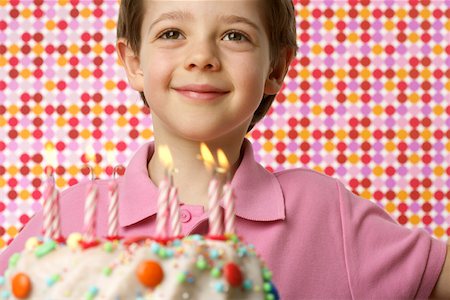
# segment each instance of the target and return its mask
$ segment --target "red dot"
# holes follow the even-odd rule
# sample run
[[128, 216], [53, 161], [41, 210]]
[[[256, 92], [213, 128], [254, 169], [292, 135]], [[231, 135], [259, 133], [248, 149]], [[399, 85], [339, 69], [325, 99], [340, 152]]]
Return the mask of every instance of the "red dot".
[[116, 147], [118, 151], [122, 151], [121, 152], [125, 150], [126, 150], [127, 146], [126, 143], [121, 141], [122, 142], [117, 143]]
[[404, 225], [407, 223], [408, 219], [405, 215], [400, 215], [397, 220], [398, 220], [399, 224]]

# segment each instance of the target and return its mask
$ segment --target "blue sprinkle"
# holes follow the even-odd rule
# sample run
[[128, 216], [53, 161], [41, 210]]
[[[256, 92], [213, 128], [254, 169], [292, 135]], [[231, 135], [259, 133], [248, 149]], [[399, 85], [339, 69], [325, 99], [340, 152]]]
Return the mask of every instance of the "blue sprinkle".
[[193, 276], [189, 276], [186, 278], [186, 282], [190, 283], [194, 283], [195, 280]]
[[178, 247], [182, 245], [181, 240], [179, 239], [177, 239], [173, 241], [172, 244], [173, 246]]
[[218, 259], [220, 254], [219, 255], [219, 251], [216, 249], [211, 249], [210, 252], [210, 257], [213, 259]]
[[174, 255], [174, 250], [172, 249], [167, 249], [166, 254], [167, 258], [172, 258]]
[[247, 255], [248, 253], [248, 252], [247, 248], [243, 247], [239, 247], [241, 248], [238, 248], [238, 255], [239, 257], [243, 257]]
[[204, 240], [203, 236], [202, 236], [198, 234], [195, 234], [190, 236], [192, 240], [199, 241], [200, 241]]
[[10, 296], [11, 295], [9, 291], [8, 291], [5, 290], [1, 292], [1, 295], [2, 299], [8, 299]]
[[156, 254], [159, 252], [160, 246], [160, 245], [156, 243], [152, 243], [151, 247], [151, 251]]
[[221, 282], [216, 282], [214, 286], [216, 291], [220, 293], [223, 293], [225, 291], [225, 287], [223, 283]]
[[5, 283], [5, 277], [4, 276], [0, 276], [0, 285], [4, 285]]
[[251, 290], [253, 288], [253, 284], [252, 280], [248, 279], [244, 280], [243, 284], [243, 288], [246, 290]]

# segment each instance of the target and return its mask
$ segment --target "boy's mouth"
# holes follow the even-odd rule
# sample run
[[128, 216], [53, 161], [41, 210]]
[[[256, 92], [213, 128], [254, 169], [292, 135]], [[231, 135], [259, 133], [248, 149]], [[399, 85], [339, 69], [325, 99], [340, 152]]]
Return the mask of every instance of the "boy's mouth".
[[206, 84], [192, 84], [173, 88], [176, 91], [186, 97], [195, 100], [213, 100], [224, 95], [228, 93], [229, 91], [210, 85]]

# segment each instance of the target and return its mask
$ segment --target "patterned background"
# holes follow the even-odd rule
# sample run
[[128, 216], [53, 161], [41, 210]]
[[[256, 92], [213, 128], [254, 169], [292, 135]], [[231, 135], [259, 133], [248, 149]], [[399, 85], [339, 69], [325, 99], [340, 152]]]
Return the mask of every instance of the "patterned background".
[[[450, 178], [450, 8], [450, 1], [315, 1], [297, 1], [299, 53], [288, 74], [284, 91], [277, 99], [268, 115], [249, 136], [254, 142], [257, 159], [270, 170], [304, 166], [340, 178], [353, 191], [385, 208], [398, 222], [406, 226], [425, 228], [436, 237], [446, 240], [450, 234]], [[152, 138], [151, 120], [137, 93], [128, 88], [124, 72], [118, 64], [114, 46], [118, 1], [52, 0], [0, 0], [0, 248], [4, 247], [17, 233], [19, 228], [41, 207], [43, 168], [49, 160], [45, 158], [45, 145], [51, 145], [57, 148], [57, 186], [62, 189], [86, 178], [81, 169], [83, 154], [92, 146], [99, 161], [94, 171], [99, 177], [108, 178], [111, 164], [125, 164], [137, 147]]]

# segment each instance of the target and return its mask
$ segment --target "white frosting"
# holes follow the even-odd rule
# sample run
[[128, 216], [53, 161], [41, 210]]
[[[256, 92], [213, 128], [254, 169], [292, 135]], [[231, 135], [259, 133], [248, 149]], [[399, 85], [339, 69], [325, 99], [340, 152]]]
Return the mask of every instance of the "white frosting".
[[[236, 240], [220, 241], [206, 239], [200, 236], [191, 236], [165, 245], [149, 240], [128, 245], [122, 242], [103, 242], [97, 246], [85, 249], [78, 246], [74, 247], [72, 242], [67, 244], [57, 244], [55, 249], [41, 257], [37, 257], [36, 251], [49, 243], [38, 246], [34, 243], [21, 253], [18, 261], [11, 263], [5, 275], [5, 283], [0, 290], [0, 297], [11, 292], [11, 299], [15, 299], [11, 289], [11, 280], [17, 273], [24, 273], [30, 278], [32, 286], [28, 299], [175, 299], [179, 300], [188, 299], [263, 299], [268, 295], [274, 297], [267, 291], [270, 286], [268, 272], [253, 250]], [[141, 283], [136, 274], [137, 267], [144, 261], [156, 261], [161, 267], [165, 276], [160, 284], [153, 288], [146, 287]], [[240, 269], [243, 279], [241, 285], [236, 287], [231, 286], [224, 272], [224, 266], [231, 262]]]

